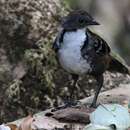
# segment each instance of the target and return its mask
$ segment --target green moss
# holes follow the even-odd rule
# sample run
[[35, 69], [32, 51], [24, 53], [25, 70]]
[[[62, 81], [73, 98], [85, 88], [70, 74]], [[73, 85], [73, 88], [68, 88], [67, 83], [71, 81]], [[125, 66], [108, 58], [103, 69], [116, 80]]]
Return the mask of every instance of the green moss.
[[78, 0], [64, 0], [64, 2], [67, 8], [72, 9], [74, 9], [78, 7]]

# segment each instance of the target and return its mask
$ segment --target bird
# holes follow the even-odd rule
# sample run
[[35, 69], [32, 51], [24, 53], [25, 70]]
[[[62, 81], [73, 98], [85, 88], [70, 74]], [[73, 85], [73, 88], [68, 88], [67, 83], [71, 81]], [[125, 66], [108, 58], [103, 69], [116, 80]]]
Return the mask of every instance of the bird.
[[[107, 42], [101, 37], [93, 32], [88, 28], [89, 26], [100, 25], [87, 11], [83, 10], [76, 10], [69, 12], [69, 14], [63, 17], [61, 24], [61, 28], [56, 37], [52, 46], [52, 47], [56, 54], [57, 59], [62, 68], [70, 74], [72, 75], [73, 81], [74, 81], [72, 86], [73, 86], [72, 90], [74, 90], [78, 80], [80, 76], [85, 75], [89, 75], [93, 76], [96, 80], [97, 81], [97, 85], [95, 89], [95, 94], [91, 104], [90, 107], [96, 107], [96, 104], [99, 93], [103, 85], [104, 79], [103, 75], [105, 71], [116, 72], [122, 73], [125, 74], [130, 74], [129, 67], [121, 62], [117, 59], [111, 54], [111, 49]], [[73, 92], [71, 92], [71, 95], [73, 95]]]

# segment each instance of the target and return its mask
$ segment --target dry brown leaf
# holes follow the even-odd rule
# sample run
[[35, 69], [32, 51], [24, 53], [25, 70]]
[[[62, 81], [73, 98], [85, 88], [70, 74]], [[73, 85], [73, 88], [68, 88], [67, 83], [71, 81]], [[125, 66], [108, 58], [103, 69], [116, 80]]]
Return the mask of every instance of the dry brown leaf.
[[60, 110], [59, 110], [53, 113], [55, 115], [51, 116], [61, 122], [69, 122], [78, 123], [82, 123], [89, 124], [90, 122], [89, 116], [90, 112], [88, 113], [87, 111], [89, 110], [85, 110], [73, 108], [68, 108]]
[[11, 129], [12, 130], [18, 130], [18, 127], [14, 124], [7, 124], [6, 126], [10, 127]]

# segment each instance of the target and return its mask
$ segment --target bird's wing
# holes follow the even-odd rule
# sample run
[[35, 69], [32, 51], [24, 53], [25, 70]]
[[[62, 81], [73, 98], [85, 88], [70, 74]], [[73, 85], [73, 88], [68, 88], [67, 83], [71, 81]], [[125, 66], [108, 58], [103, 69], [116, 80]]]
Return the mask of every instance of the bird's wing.
[[[82, 50], [84, 56], [86, 51], [87, 54], [88, 52], [93, 54], [90, 54], [92, 57], [94, 53], [95, 56], [96, 54], [96, 59], [104, 58], [104, 62], [106, 65], [107, 67], [108, 65], [107, 69], [108, 71], [113, 72], [117, 72], [121, 73], [128, 74], [130, 75], [130, 68], [120, 56], [112, 52], [111, 51], [110, 47], [109, 46], [101, 37], [94, 33], [89, 30], [87, 30], [88, 34], [87, 32], [89, 38], [86, 41], [88, 42], [84, 43], [84, 45]], [[92, 47], [90, 47], [90, 51], [89, 52], [89, 47], [87, 46], [91, 46], [92, 44]], [[100, 63], [99, 65], [101, 65]]]
[[111, 51], [110, 47], [109, 46], [105, 41], [106, 40], [104, 40], [99, 36], [96, 34], [92, 32], [88, 29], [86, 31], [86, 36], [87, 34], [86, 39], [82, 48], [81, 49], [82, 55], [83, 57], [88, 54], [89, 55], [93, 56], [94, 55], [98, 56], [96, 57], [100, 56], [104, 56], [110, 53]]
[[108, 70], [112, 72], [117, 72], [126, 74], [130, 75], [130, 68], [125, 62], [119, 55], [112, 52], [110, 55], [111, 56], [111, 60]]
[[61, 30], [55, 39], [52, 47], [55, 51], [56, 53], [58, 51], [63, 41], [63, 37], [65, 33], [65, 32], [64, 28], [63, 30]]
[[94, 33], [89, 30], [88, 31], [88, 36], [89, 34], [92, 41], [96, 54], [100, 55], [104, 55], [109, 54], [111, 50], [109, 46], [104, 39], [103, 39], [98, 35]]

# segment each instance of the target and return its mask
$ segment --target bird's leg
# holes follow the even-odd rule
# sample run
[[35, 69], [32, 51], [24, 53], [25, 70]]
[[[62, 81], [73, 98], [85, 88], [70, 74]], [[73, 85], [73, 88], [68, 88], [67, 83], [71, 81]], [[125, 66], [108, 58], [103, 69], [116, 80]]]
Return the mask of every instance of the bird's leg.
[[104, 82], [103, 75], [98, 76], [96, 78], [97, 82], [97, 86], [95, 90], [95, 92], [96, 90], [95, 95], [93, 99], [92, 103], [90, 107], [94, 107], [95, 109], [96, 105], [97, 99], [100, 91], [103, 85], [103, 80]]
[[74, 100], [74, 92], [76, 88], [76, 86], [79, 76], [77, 75], [72, 74], [72, 80], [73, 80], [71, 85], [70, 94], [70, 99]]
[[79, 76], [77, 75], [72, 74], [72, 82], [70, 86], [70, 90], [69, 88], [70, 92], [70, 93], [69, 97], [65, 100], [66, 107], [73, 106], [74, 106], [78, 103], [75, 101], [75, 92], [76, 86], [78, 79]]
[[70, 92], [70, 96], [68, 97], [66, 97], [68, 98], [64, 100], [64, 105], [62, 105], [58, 107], [57, 107], [54, 109], [52, 109], [53, 112], [58, 110], [67, 108], [68, 107], [75, 107], [78, 103], [78, 101], [75, 101], [74, 97], [74, 93], [78, 79], [78, 75], [76, 75], [72, 74], [72, 80], [73, 80], [70, 86], [71, 86]]
[[70, 94], [68, 98], [67, 96], [67, 99], [64, 100], [64, 105], [59, 106], [54, 109], [52, 109], [52, 111], [56, 111], [62, 109], [64, 109], [68, 107], [76, 107], [78, 103], [78, 101], [75, 101], [74, 96], [75, 93], [74, 92], [76, 88], [76, 86], [78, 79], [78, 75], [76, 75], [72, 74], [72, 80], [73, 80], [70, 86], [72, 88], [68, 89], [70, 90]]

